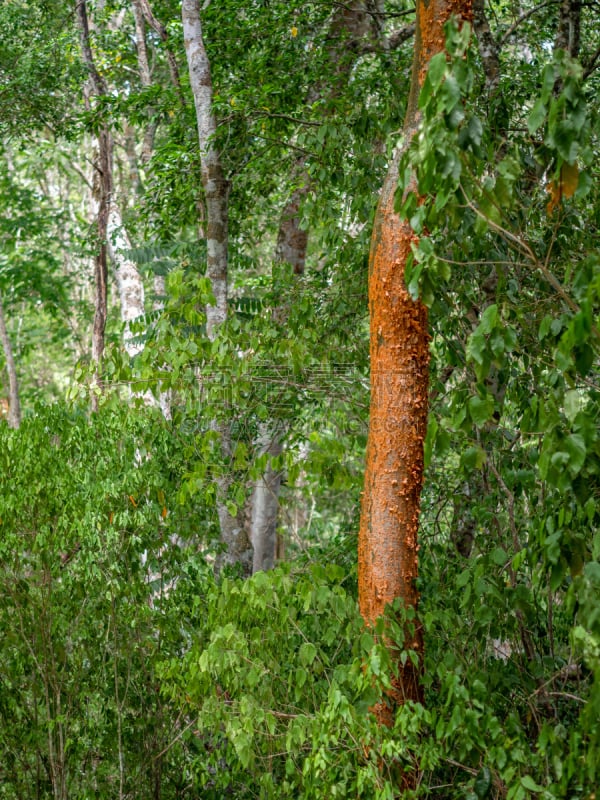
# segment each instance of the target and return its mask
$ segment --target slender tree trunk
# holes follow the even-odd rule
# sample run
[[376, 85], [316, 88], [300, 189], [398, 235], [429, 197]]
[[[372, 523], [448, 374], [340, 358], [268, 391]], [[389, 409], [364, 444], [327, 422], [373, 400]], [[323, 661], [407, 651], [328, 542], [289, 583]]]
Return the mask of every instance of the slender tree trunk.
[[[210, 66], [204, 45], [198, 0], [182, 0], [182, 14], [184, 41], [196, 113], [201, 162], [201, 178], [204, 191], [206, 211], [207, 270], [216, 304], [206, 307], [207, 334], [211, 342], [215, 340], [219, 327], [227, 318], [228, 244], [228, 186], [224, 176], [219, 155], [214, 143], [216, 121], [212, 108], [212, 86]], [[224, 563], [240, 565], [245, 574], [250, 574], [252, 568], [253, 552], [243, 521], [243, 509], [234, 516], [230, 514], [226, 503], [231, 477], [225, 472], [217, 476], [217, 509], [222, 540], [226, 547]], [[226, 457], [232, 456], [230, 429], [225, 425], [218, 425], [222, 454]]]
[[[95, 162], [94, 187], [93, 193], [98, 206], [97, 219], [98, 252], [95, 265], [96, 299], [92, 346], [92, 358], [97, 365], [99, 374], [104, 345], [104, 335], [107, 312], [107, 252], [110, 252], [115, 268], [115, 275], [120, 301], [121, 318], [125, 326], [124, 335], [124, 346], [131, 358], [143, 349], [134, 341], [131, 331], [131, 322], [144, 314], [144, 289], [142, 279], [136, 265], [124, 254], [132, 248], [114, 197], [113, 164], [113, 141], [108, 126], [103, 126], [98, 135], [98, 156]], [[77, 8], [82, 53], [88, 72], [92, 95], [97, 98], [108, 93], [107, 85], [97, 70], [90, 42], [89, 25], [85, 0], [81, 0]], [[93, 408], [97, 407], [97, 397], [92, 395]]]
[[[107, 260], [107, 233], [111, 185], [112, 187], [111, 166], [111, 158], [112, 142], [110, 133], [107, 127], [103, 127], [98, 136], [96, 155], [94, 160], [93, 195], [97, 210], [97, 218], [96, 222], [97, 234], [96, 253], [94, 265], [95, 293], [95, 308], [92, 335], [92, 362], [96, 365], [94, 381], [96, 391], [101, 388], [102, 361], [104, 352], [107, 311], [107, 281], [108, 277]], [[93, 410], [97, 411], [99, 398], [94, 390], [91, 401]]]
[[256, 482], [253, 489], [251, 513], [251, 539], [254, 551], [252, 573], [272, 569], [275, 564], [277, 548], [277, 523], [279, 507], [279, 495], [281, 480], [281, 472], [273, 467], [272, 459], [280, 455], [283, 449], [282, 436], [279, 430], [263, 423], [260, 427], [259, 437], [256, 444], [260, 455], [267, 454], [269, 459], [263, 474]]
[[[330, 69], [323, 72], [333, 76], [326, 83], [324, 79], [311, 87], [308, 93], [307, 103], [312, 104], [321, 99], [333, 100], [347, 81], [360, 50], [359, 45], [365, 42], [370, 46], [377, 28], [367, 10], [369, 5], [360, 0], [354, 0], [349, 3], [337, 6], [332, 16], [329, 27], [330, 45], [327, 52]], [[277, 526], [281, 478], [269, 459], [265, 472], [257, 481], [252, 491], [251, 502], [250, 536], [254, 549], [253, 572], [272, 568], [275, 563], [278, 545]], [[275, 263], [291, 265], [294, 275], [304, 275], [308, 242], [308, 231], [301, 227], [301, 206], [311, 187], [308, 171], [307, 157], [301, 157], [294, 164], [292, 178], [295, 186], [281, 214], [274, 258]], [[261, 423], [256, 446], [260, 454], [278, 455], [282, 452], [285, 433], [283, 428], [276, 429], [266, 423]], [[281, 316], [277, 308], [274, 315]]]
[[4, 353], [9, 383], [9, 406], [7, 420], [8, 426], [15, 429], [19, 428], [21, 420], [21, 411], [17, 376], [12, 347], [6, 326], [2, 297], [0, 293], [0, 340]]
[[[151, 76], [146, 38], [145, 19], [142, 7], [140, 0], [133, 0], [132, 7], [135, 22], [136, 40], [136, 47], [138, 63], [138, 70], [142, 86], [146, 88], [151, 86], [152, 81]], [[157, 125], [151, 118], [145, 129], [142, 149], [141, 160], [143, 164], [147, 164], [152, 154], [154, 145], [154, 141]], [[152, 116], [153, 109], [148, 107], [148, 114]]]
[[[398, 181], [398, 167], [402, 149], [397, 147], [383, 186], [372, 234], [369, 274], [371, 389], [370, 421], [358, 548], [360, 611], [366, 623], [371, 626], [384, 612], [388, 604], [398, 599], [409, 614], [417, 611], [418, 533], [420, 498], [423, 479], [423, 444], [427, 428], [429, 343], [426, 306], [409, 296], [404, 279], [405, 266], [415, 235], [408, 222], [400, 218], [394, 209], [394, 197]], [[404, 129], [403, 147], [408, 146], [417, 129], [419, 120], [417, 101], [430, 59], [444, 48], [444, 25], [453, 14], [462, 19], [470, 18], [471, 0], [418, 0], [416, 36], [410, 92]], [[420, 670], [409, 658], [403, 666], [400, 662], [398, 677], [391, 698], [392, 704], [407, 700], [422, 701]], [[406, 624], [404, 649], [416, 651], [420, 663], [424, 651], [421, 628], [416, 624]], [[374, 710], [381, 723], [391, 723], [391, 708], [381, 704]]]
[[145, 296], [143, 283], [136, 265], [126, 254], [131, 248], [129, 237], [124, 227], [120, 212], [114, 200], [110, 205], [110, 209], [108, 217], [107, 236], [109, 251], [115, 270], [115, 277], [120, 299], [121, 319], [125, 326], [124, 333], [124, 347], [131, 358], [138, 354], [143, 349], [143, 345], [136, 341], [131, 331], [131, 323], [145, 314]]
[[[108, 126], [103, 126], [98, 135], [94, 165], [93, 188], [92, 192], [97, 209], [97, 250], [94, 269], [95, 285], [95, 309], [92, 336], [92, 360], [96, 367], [94, 381], [95, 389], [100, 386], [101, 367], [104, 348], [104, 341], [107, 312], [107, 247], [106, 242], [110, 197], [112, 189], [112, 166], [111, 162], [112, 140]], [[86, 0], [80, 0], [76, 8], [82, 54], [87, 68], [91, 94], [97, 97], [107, 93], [106, 84], [96, 69], [90, 45], [89, 28]], [[92, 391], [92, 410], [98, 410], [98, 395]]]
[[473, 22], [474, 30], [477, 36], [478, 46], [483, 65], [486, 82], [486, 88], [489, 96], [493, 96], [498, 88], [500, 80], [500, 65], [499, 60], [498, 47], [490, 29], [487, 17], [485, 11], [485, 0], [473, 0], [472, 4], [473, 10]]
[[215, 304], [206, 308], [208, 336], [211, 340], [215, 338], [217, 329], [227, 318], [228, 242], [228, 184], [224, 177], [219, 154], [213, 142], [217, 127], [212, 108], [212, 86], [210, 66], [204, 45], [198, 0], [182, 0], [182, 12], [184, 39], [189, 68], [191, 86], [194, 98], [201, 159], [201, 177], [205, 195], [206, 215], [207, 271], [215, 299]]
[[173, 53], [168, 46], [168, 34], [166, 29], [162, 23], [156, 18], [151, 8], [149, 0], [136, 0], [149, 26], [158, 34], [164, 45], [172, 83], [177, 92], [181, 105], [185, 106], [185, 101], [181, 86], [177, 62]]

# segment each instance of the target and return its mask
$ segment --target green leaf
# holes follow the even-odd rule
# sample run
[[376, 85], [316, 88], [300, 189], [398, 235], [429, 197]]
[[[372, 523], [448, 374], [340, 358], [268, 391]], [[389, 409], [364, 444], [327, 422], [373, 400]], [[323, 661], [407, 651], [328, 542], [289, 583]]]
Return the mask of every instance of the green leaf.
[[529, 115], [527, 124], [529, 133], [533, 135], [545, 121], [547, 110], [545, 103], [542, 98], [538, 98]]
[[564, 407], [565, 415], [569, 421], [572, 423], [582, 407], [582, 399], [580, 391], [576, 390], [570, 390], [565, 393], [564, 400]]
[[227, 501], [226, 505], [227, 509], [228, 512], [231, 517], [236, 517], [238, 512], [238, 507], [235, 503], [231, 501]]
[[428, 72], [428, 76], [433, 87], [437, 88], [441, 85], [447, 70], [447, 57], [445, 52], [440, 52], [433, 56], [430, 61]]
[[474, 784], [474, 792], [479, 800], [484, 800], [488, 795], [491, 789], [492, 783], [492, 779], [491, 772], [488, 767], [483, 767], [476, 776]]
[[572, 477], [579, 473], [585, 462], [587, 451], [585, 440], [580, 434], [570, 434], [566, 439], [563, 444], [568, 454], [568, 467]]
[[461, 90], [457, 80], [452, 74], [446, 76], [441, 89], [441, 95], [443, 99], [443, 107], [447, 112], [451, 112], [457, 105], [460, 101], [461, 97]]
[[543, 787], [537, 784], [531, 776], [526, 775], [521, 777], [521, 785], [527, 790], [536, 793], [543, 792]]
[[468, 447], [461, 456], [461, 462], [467, 469], [481, 469], [487, 460], [487, 456], [485, 450], [480, 447]]
[[480, 323], [478, 327], [481, 332], [488, 335], [498, 324], [499, 320], [498, 308], [496, 304], [491, 304], [482, 312]]
[[316, 656], [317, 652], [315, 645], [309, 642], [306, 642], [301, 645], [299, 652], [299, 657], [300, 663], [304, 666], [310, 666], [314, 660]]
[[472, 396], [468, 401], [469, 412], [472, 420], [478, 427], [482, 427], [492, 416], [494, 411], [494, 401], [493, 397], [489, 396], [482, 398], [478, 396]]

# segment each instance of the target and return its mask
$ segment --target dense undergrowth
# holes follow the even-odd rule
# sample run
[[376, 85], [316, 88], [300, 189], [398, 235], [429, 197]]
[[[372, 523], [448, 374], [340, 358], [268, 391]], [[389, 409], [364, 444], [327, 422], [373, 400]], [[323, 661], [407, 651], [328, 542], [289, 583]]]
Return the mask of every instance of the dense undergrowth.
[[[596, 780], [599, 646], [597, 632], [598, 563], [590, 557], [580, 573], [549, 587], [547, 567], [534, 538], [516, 554], [482, 537], [468, 560], [458, 554], [435, 510], [433, 472], [424, 513], [420, 618], [425, 629], [425, 706], [400, 707], [392, 729], [378, 727], [368, 710], [389, 688], [393, 669], [388, 650], [364, 629], [356, 608], [355, 535], [343, 531], [268, 573], [259, 573], [246, 582], [232, 575], [214, 579], [211, 552], [212, 521], [203, 504], [178, 498], [178, 485], [186, 468], [172, 431], [149, 413], [106, 409], [94, 416], [53, 406], [28, 417], [18, 433], [0, 426], [0, 453], [3, 488], [0, 496], [2, 595], [0, 607], [0, 797], [264, 798], [397, 797], [404, 770], [418, 770], [417, 797], [592, 797]], [[415, 656], [403, 650], [398, 608], [393, 628], [401, 660]]]

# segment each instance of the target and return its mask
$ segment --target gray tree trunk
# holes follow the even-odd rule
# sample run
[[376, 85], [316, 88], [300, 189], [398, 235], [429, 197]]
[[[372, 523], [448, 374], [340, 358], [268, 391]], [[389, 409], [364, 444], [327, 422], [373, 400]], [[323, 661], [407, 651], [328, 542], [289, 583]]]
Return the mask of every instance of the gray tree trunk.
[[[227, 318], [228, 242], [228, 187], [223, 172], [219, 154], [215, 146], [216, 121], [212, 108], [212, 85], [210, 67], [203, 40], [199, 3], [195, 0], [182, 0], [182, 14], [184, 41], [196, 114], [201, 163], [201, 176], [205, 199], [206, 214], [207, 270], [216, 304], [206, 307], [207, 336], [212, 342], [216, 338], [219, 327]], [[243, 523], [243, 514], [241, 510], [234, 516], [229, 513], [226, 501], [232, 478], [226, 471], [216, 478], [217, 494], [217, 508], [221, 537], [226, 549], [223, 559], [224, 564], [239, 565], [245, 574], [251, 573], [253, 556], [252, 547]], [[228, 425], [217, 425], [222, 453], [226, 457], [231, 455], [231, 437]]]
[[[332, 43], [328, 51], [333, 77], [331, 82], [320, 81], [309, 89], [308, 102], [313, 103], [324, 97], [333, 99], [347, 79], [357, 56], [345, 50], [350, 39], [354, 44], [376, 35], [374, 20], [382, 21], [377, 14], [370, 16], [366, 4], [361, 0], [339, 5], [332, 15], [329, 32]], [[254, 485], [251, 497], [250, 536], [254, 549], [253, 572], [272, 568], [275, 563], [277, 547], [277, 526], [281, 477], [273, 468], [270, 458], [264, 473]], [[295, 275], [301, 276], [305, 270], [308, 240], [308, 232], [300, 226], [301, 204], [311, 188], [306, 158], [301, 158], [295, 163], [294, 178], [295, 186], [281, 214], [274, 261], [290, 265]], [[268, 452], [270, 456], [280, 455], [286, 430], [263, 423], [259, 427], [259, 433], [256, 446], [259, 455]], [[281, 320], [281, 313], [276, 309], [274, 313]]]
[[251, 536], [254, 553], [252, 570], [253, 574], [260, 571], [274, 568], [277, 549], [277, 526], [279, 507], [279, 496], [281, 481], [281, 471], [273, 467], [272, 459], [280, 455], [283, 448], [282, 437], [279, 430], [272, 430], [270, 426], [263, 423], [256, 444], [259, 455], [266, 454], [270, 457], [263, 474], [256, 482], [253, 488], [251, 512]]

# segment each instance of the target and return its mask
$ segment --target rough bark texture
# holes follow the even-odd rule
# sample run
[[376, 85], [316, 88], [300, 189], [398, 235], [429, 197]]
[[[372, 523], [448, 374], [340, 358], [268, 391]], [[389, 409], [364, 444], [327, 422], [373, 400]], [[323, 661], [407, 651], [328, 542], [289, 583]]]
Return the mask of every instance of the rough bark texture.
[[[96, 154], [94, 161], [93, 192], [94, 201], [97, 207], [97, 249], [94, 265], [95, 295], [95, 306], [92, 335], [92, 361], [96, 365], [95, 384], [100, 387], [100, 378], [105, 339], [105, 331], [107, 315], [107, 232], [110, 201], [110, 194], [112, 186], [111, 169], [111, 157], [112, 145], [110, 133], [106, 126], [99, 132]], [[97, 411], [98, 403], [98, 396], [93, 392], [92, 397], [92, 409]]]
[[[212, 87], [210, 66], [204, 45], [198, 0], [182, 0], [182, 14], [184, 41], [196, 114], [201, 162], [201, 176], [205, 199], [206, 213], [207, 270], [216, 303], [206, 309], [208, 338], [214, 341], [219, 326], [225, 321], [227, 315], [228, 243], [228, 187], [224, 177], [218, 152], [214, 145], [216, 122], [212, 109]], [[225, 472], [216, 478], [217, 492], [217, 509], [222, 540], [226, 548], [222, 563], [240, 566], [246, 575], [252, 571], [253, 551], [240, 512], [234, 517], [227, 510], [226, 499], [232, 478]], [[226, 458], [231, 456], [231, 436], [227, 425], [218, 425], [222, 453]]]
[[210, 67], [203, 40], [198, 0], [183, 0], [182, 13], [184, 40], [190, 75], [190, 81], [194, 99], [201, 159], [202, 182], [205, 196], [206, 214], [207, 270], [216, 302], [214, 306], [207, 307], [207, 332], [210, 339], [214, 338], [217, 328], [227, 317], [227, 255], [228, 233], [228, 186], [224, 177], [219, 155], [214, 143], [216, 120], [212, 111], [212, 85]]
[[9, 384], [9, 390], [7, 422], [10, 427], [15, 429], [19, 428], [21, 419], [21, 411], [17, 375], [13, 352], [5, 321], [3, 303], [1, 293], [0, 295], [0, 340], [4, 353]]
[[581, 13], [582, 4], [581, 0], [561, 0], [560, 7], [558, 25], [555, 40], [555, 49], [562, 49], [569, 53], [571, 57], [575, 58], [579, 55], [580, 43]]
[[[429, 343], [426, 308], [420, 301], [414, 302], [407, 292], [404, 276], [406, 262], [415, 236], [410, 226], [394, 212], [394, 201], [401, 150], [397, 149], [384, 183], [375, 220], [371, 246], [369, 277], [371, 386], [370, 424], [358, 546], [360, 611], [366, 623], [372, 625], [392, 601], [399, 599], [406, 609], [417, 610], [418, 539], [419, 507], [423, 476], [423, 444], [427, 428]], [[462, 19], [470, 18], [471, 0], [420, 0], [417, 4], [417, 26], [411, 85], [404, 132], [404, 147], [410, 142], [418, 124], [417, 101], [430, 59], [445, 47], [444, 25], [453, 14]], [[420, 670], [407, 659], [406, 666], [399, 665], [399, 674], [391, 700], [397, 704], [407, 700], [421, 701]], [[418, 626], [407, 626], [405, 648], [413, 650], [421, 657], [423, 649], [422, 634]], [[383, 704], [374, 710], [382, 724], [391, 722], [391, 710]]]
[[500, 79], [500, 69], [498, 47], [490, 29], [485, 10], [485, 0], [473, 0], [473, 25], [475, 33], [477, 37], [479, 52], [482, 60], [486, 81], [486, 87], [489, 95], [492, 96], [498, 88]]

